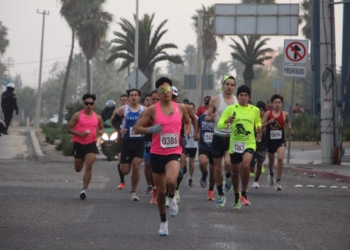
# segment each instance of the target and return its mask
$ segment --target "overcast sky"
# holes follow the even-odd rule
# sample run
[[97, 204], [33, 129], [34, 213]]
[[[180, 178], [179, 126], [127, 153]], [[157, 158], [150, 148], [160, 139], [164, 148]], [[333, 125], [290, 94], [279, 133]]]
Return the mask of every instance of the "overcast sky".
[[[43, 79], [47, 78], [52, 64], [56, 61], [67, 62], [71, 40], [71, 32], [65, 20], [60, 16], [59, 11], [61, 6], [59, 0], [0, 0], [0, 20], [4, 26], [8, 27], [8, 37], [10, 44], [2, 60], [11, 57], [14, 61], [14, 65], [10, 70], [11, 75], [21, 74], [24, 84], [33, 87], [37, 87], [39, 68], [40, 50], [42, 26], [42, 15], [36, 13], [38, 9], [41, 13], [45, 10], [50, 12], [45, 21], [44, 55], [43, 70]], [[192, 23], [191, 16], [194, 15], [196, 10], [201, 8], [201, 5], [208, 6], [217, 3], [240, 3], [241, 0], [139, 0], [139, 15], [155, 13], [154, 27], [157, 27], [163, 20], [168, 19], [168, 23], [164, 26], [168, 31], [161, 41], [161, 43], [166, 43], [170, 42], [176, 44], [179, 49], [169, 51], [170, 54], [183, 54], [184, 47], [188, 44], [196, 44], [196, 35]], [[120, 31], [118, 23], [121, 17], [125, 18], [132, 22], [136, 7], [136, 0], [107, 0], [107, 4], [104, 6], [105, 10], [113, 14], [114, 20], [111, 26], [107, 40], [112, 40], [115, 36], [111, 33], [116, 30]], [[336, 32], [337, 66], [339, 66], [341, 61], [342, 17], [343, 12], [341, 3], [336, 6]], [[222, 61], [229, 61], [231, 58], [230, 40], [227, 36], [224, 42], [218, 41], [218, 55], [216, 63]], [[279, 36], [271, 37], [271, 41], [268, 42], [268, 46], [273, 48], [282, 47], [284, 39], [305, 39], [299, 31], [299, 36]], [[298, 3], [302, 0], [276, 0], [277, 3]], [[79, 48], [77, 42], [75, 47]]]

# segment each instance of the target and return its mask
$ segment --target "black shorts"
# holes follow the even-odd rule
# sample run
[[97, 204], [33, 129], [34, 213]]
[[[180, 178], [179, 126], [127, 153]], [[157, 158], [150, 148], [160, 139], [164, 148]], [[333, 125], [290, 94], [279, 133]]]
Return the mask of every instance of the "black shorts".
[[222, 137], [214, 134], [212, 142], [212, 157], [215, 158], [222, 158], [225, 154], [225, 152], [229, 150], [229, 147], [230, 137]]
[[206, 155], [209, 160], [209, 164], [212, 165], [214, 165], [213, 159], [211, 151], [201, 148], [199, 148], [199, 154], [198, 152], [199, 157], [201, 155]]
[[143, 139], [135, 140], [125, 139], [124, 137], [122, 144], [121, 154], [121, 158], [120, 163], [123, 164], [130, 164], [135, 157], [142, 159], [143, 158], [144, 150], [144, 141]]
[[171, 161], [175, 161], [173, 160], [180, 162], [181, 155], [179, 154], [162, 155], [154, 154], [151, 153], [150, 155], [150, 159], [151, 167], [153, 173], [161, 174], [165, 172], [165, 168], [167, 164]]
[[253, 155], [254, 153], [254, 149], [250, 148], [246, 148], [244, 152], [242, 153], [236, 153], [230, 154], [230, 158], [231, 164], [235, 164], [239, 163], [243, 161], [243, 156], [245, 153], [249, 153]]
[[280, 142], [277, 142], [269, 144], [266, 145], [267, 151], [269, 153], [273, 154], [277, 152], [278, 148], [282, 147], [286, 147], [286, 142], [284, 141]]
[[87, 144], [83, 144], [76, 142], [74, 142], [73, 147], [73, 152], [74, 158], [84, 158], [86, 154], [91, 153], [98, 154], [99, 152], [98, 150], [95, 142], [93, 143]]
[[190, 158], [195, 158], [197, 152], [197, 148], [186, 148], [186, 153], [185, 151], [186, 156], [188, 156]]
[[120, 135], [120, 138], [118, 133], [118, 139], [116, 145], [116, 154], [121, 153], [123, 139]]

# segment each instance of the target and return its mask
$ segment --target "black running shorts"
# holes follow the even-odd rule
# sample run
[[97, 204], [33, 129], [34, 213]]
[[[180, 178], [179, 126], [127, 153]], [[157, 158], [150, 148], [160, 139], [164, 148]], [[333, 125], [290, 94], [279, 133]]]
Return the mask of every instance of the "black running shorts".
[[222, 137], [214, 134], [212, 142], [212, 157], [215, 158], [222, 158], [225, 154], [225, 152], [229, 150], [229, 147], [230, 137]]
[[97, 154], [99, 153], [95, 142], [93, 143], [87, 144], [83, 144], [76, 142], [74, 142], [73, 147], [73, 152], [74, 158], [84, 158], [86, 154], [90, 153]]
[[150, 156], [150, 160], [152, 172], [157, 174], [161, 174], [165, 172], [165, 168], [167, 164], [171, 161], [176, 161], [180, 162], [181, 155], [179, 154], [162, 155], [154, 154], [151, 153]]
[[267, 151], [269, 153], [273, 154], [277, 152], [278, 148], [282, 147], [286, 147], [286, 145], [285, 141], [281, 141], [283, 142], [277, 142], [269, 144], [266, 145]]
[[130, 164], [135, 157], [142, 159], [143, 158], [144, 150], [144, 140], [142, 139], [136, 140], [132, 140], [123, 138], [121, 153], [121, 159], [120, 163], [123, 164]]
[[188, 156], [190, 158], [195, 158], [197, 152], [197, 148], [186, 148], [186, 154], [185, 152], [186, 156]]
[[254, 149], [250, 148], [248, 148], [242, 153], [236, 153], [230, 154], [230, 158], [231, 164], [235, 164], [239, 163], [243, 161], [243, 156], [245, 153], [249, 153], [253, 155], [254, 153]]
[[209, 160], [209, 164], [212, 165], [214, 165], [212, 154], [212, 152], [208, 150], [201, 148], [199, 148], [199, 154], [198, 152], [199, 157], [201, 155], [206, 155]]

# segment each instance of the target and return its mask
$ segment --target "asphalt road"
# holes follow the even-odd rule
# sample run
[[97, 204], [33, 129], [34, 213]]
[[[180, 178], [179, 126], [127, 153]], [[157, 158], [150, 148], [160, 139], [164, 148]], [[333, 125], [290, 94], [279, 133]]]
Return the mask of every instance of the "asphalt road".
[[[261, 188], [257, 190], [249, 189], [248, 196], [252, 204], [238, 211], [232, 209], [233, 193], [226, 194], [227, 199], [226, 208], [215, 208], [214, 202], [206, 200], [206, 190], [199, 186], [200, 173], [197, 167], [195, 174], [195, 187], [187, 187], [187, 174], [180, 188], [181, 201], [179, 215], [174, 218], [168, 217], [170, 237], [161, 237], [157, 235], [160, 221], [157, 206], [149, 204], [150, 195], [143, 193], [146, 185], [142, 174], [137, 194], [141, 197], [141, 202], [133, 202], [129, 199], [130, 183], [130, 176], [126, 177], [126, 190], [116, 190], [119, 179], [116, 168], [116, 163], [99, 160], [94, 164], [92, 181], [87, 192], [87, 199], [83, 201], [77, 198], [82, 186], [82, 173], [75, 173], [72, 162], [40, 162], [30, 156], [32, 152], [29, 148], [29, 156], [0, 161], [0, 249], [168, 249], [328, 249], [350, 249], [350, 189], [341, 188], [348, 184], [330, 180], [315, 178], [285, 170], [282, 185], [284, 189], [280, 193], [267, 185], [267, 174], [262, 176], [260, 182]], [[306, 188], [307, 185], [314, 185], [314, 188]], [[317, 188], [324, 184], [327, 188]], [[329, 187], [337, 185], [336, 190]], [[299, 184], [304, 188], [295, 188]]]

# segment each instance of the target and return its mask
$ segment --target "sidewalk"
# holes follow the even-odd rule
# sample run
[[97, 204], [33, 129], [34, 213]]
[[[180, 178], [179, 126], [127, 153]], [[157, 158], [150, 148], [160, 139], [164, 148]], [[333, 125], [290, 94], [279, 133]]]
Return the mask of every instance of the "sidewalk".
[[[286, 149], [284, 158], [285, 168], [293, 172], [297, 172], [308, 175], [315, 175], [319, 177], [341, 181], [350, 182], [350, 166], [348, 149], [341, 165], [329, 165], [321, 164], [321, 150], [294, 150], [292, 145], [289, 162], [287, 164], [287, 155], [288, 151]], [[52, 155], [44, 155], [39, 143], [34, 129], [27, 130], [26, 128], [22, 127], [12, 128], [13, 134], [0, 136], [0, 160], [14, 158], [20, 154], [26, 154], [27, 150], [25, 142], [25, 133], [28, 133], [36, 155], [39, 161], [72, 161], [71, 157]], [[263, 165], [267, 166], [267, 159]], [[198, 164], [197, 158], [196, 160]]]

